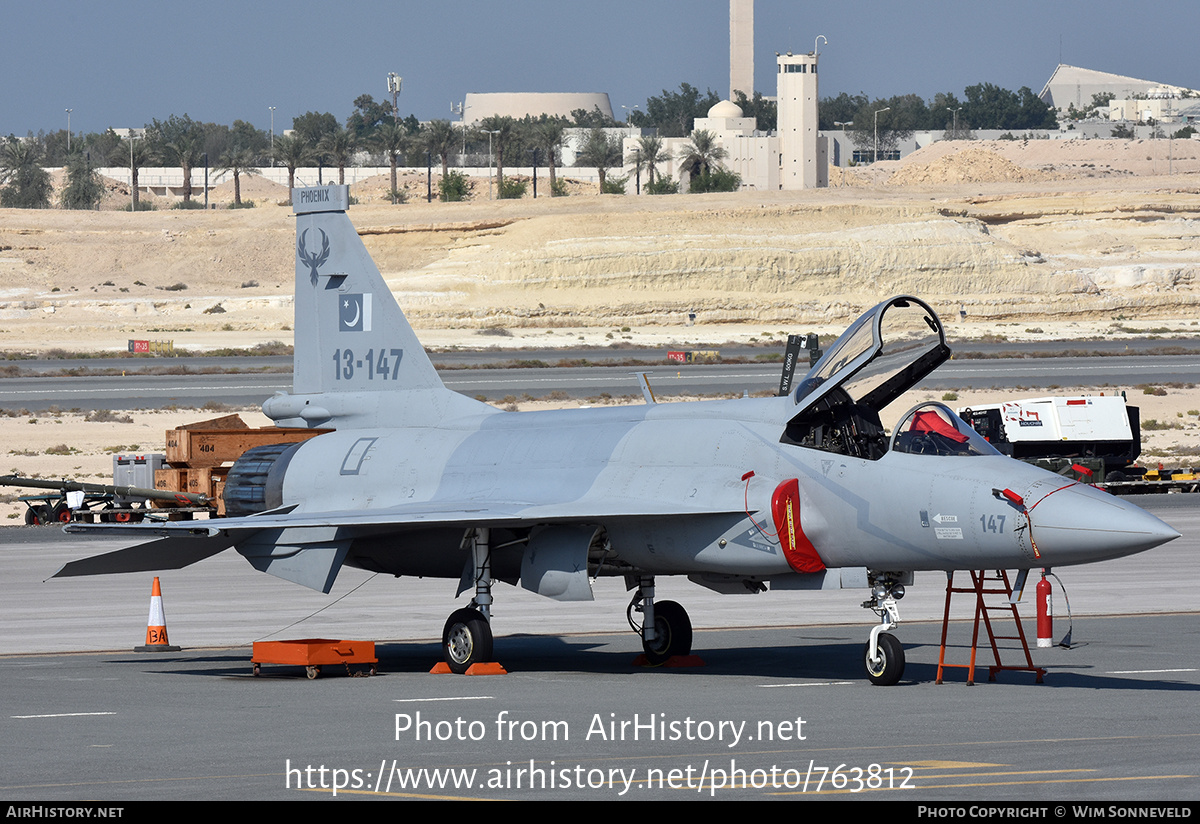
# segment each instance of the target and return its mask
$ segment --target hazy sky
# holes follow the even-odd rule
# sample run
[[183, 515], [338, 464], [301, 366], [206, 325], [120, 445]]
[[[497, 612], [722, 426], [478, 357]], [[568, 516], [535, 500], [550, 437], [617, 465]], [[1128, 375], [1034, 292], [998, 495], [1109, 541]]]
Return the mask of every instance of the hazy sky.
[[[290, 128], [292, 117], [310, 110], [331, 112], [344, 122], [360, 93], [387, 98], [385, 75], [393, 70], [404, 78], [399, 110], [422, 119], [451, 118], [450, 105], [469, 92], [524, 91], [607, 91], [616, 114], [682, 82], [728, 94], [728, 3], [724, 0], [469, 0], [410, 2], [379, 0], [205, 0], [118, 0], [106, 3], [77, 0], [2, 0], [0, 134], [65, 128], [69, 106], [73, 132], [135, 126], [175, 113], [226, 124], [238, 118], [268, 129], [273, 104], [276, 130]], [[1200, 87], [1200, 62], [1189, 56], [1200, 21], [1200, 2], [1089, 0], [864, 0], [816, 3], [793, 0], [757, 0], [755, 59], [757, 90], [774, 95], [774, 51], [808, 52], [822, 33], [830, 42], [821, 46], [820, 96], [862, 92], [873, 98], [913, 92], [925, 98], [981, 82], [1039, 92], [1060, 59], [1065, 63], [1193, 88]]]

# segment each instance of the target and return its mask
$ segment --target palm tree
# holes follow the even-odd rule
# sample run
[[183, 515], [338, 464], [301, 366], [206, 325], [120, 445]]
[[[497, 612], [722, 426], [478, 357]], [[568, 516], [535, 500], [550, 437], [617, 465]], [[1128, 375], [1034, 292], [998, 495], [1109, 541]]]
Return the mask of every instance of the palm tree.
[[301, 138], [294, 135], [283, 135], [275, 139], [274, 147], [272, 152], [273, 158], [288, 169], [288, 182], [289, 194], [293, 188], [296, 169], [312, 162], [314, 153], [311, 147]]
[[393, 121], [388, 121], [378, 127], [373, 138], [373, 145], [388, 156], [390, 164], [392, 203], [396, 204], [398, 157], [404, 154], [408, 147], [410, 140], [407, 130], [402, 126]]
[[326, 134], [317, 145], [317, 150], [327, 156], [338, 169], [338, 185], [344, 185], [345, 167], [352, 162], [357, 146], [357, 138], [349, 131], [339, 126], [335, 130]]
[[655, 135], [638, 138], [638, 148], [647, 166], [649, 185], [653, 185], [655, 181], [657, 164], [671, 161], [672, 153], [664, 147], [662, 138]]
[[718, 144], [715, 134], [706, 130], [699, 130], [692, 133], [690, 140], [682, 148], [680, 171], [703, 177], [708, 174], [712, 166], [717, 165], [728, 156], [728, 152]]
[[153, 161], [153, 154], [144, 137], [140, 139], [130, 139], [131, 181], [132, 210], [136, 212], [140, 200], [139, 183], [139, 168], [146, 165]]
[[599, 175], [600, 185], [600, 192], [604, 193], [607, 170], [623, 163], [621, 146], [618, 139], [608, 137], [602, 129], [596, 127], [590, 133], [582, 149], [577, 155], [576, 166], [589, 166], [596, 167]]
[[193, 169], [200, 161], [205, 151], [206, 133], [205, 126], [193, 120], [186, 114], [181, 117], [173, 114], [165, 121], [154, 120], [146, 129], [145, 139], [150, 143], [149, 147], [162, 161], [179, 167], [183, 174], [182, 196], [185, 204], [190, 203], [192, 194], [191, 178]]
[[192, 170], [200, 162], [204, 152], [205, 136], [201, 128], [196, 127], [178, 133], [174, 139], [164, 145], [162, 149], [165, 159], [181, 168], [183, 179], [182, 195], [184, 203], [190, 203], [192, 194]]
[[230, 172], [233, 176], [235, 187], [235, 205], [242, 206], [240, 192], [240, 175], [245, 174], [249, 175], [255, 173], [256, 167], [256, 155], [252, 150], [242, 147], [238, 147], [226, 151], [220, 158], [217, 172]]
[[503, 184], [503, 172], [505, 148], [513, 140], [516, 124], [513, 117], [492, 115], [479, 122], [479, 131], [496, 133], [491, 135], [491, 146], [494, 154], [497, 171], [497, 187]]
[[0, 183], [7, 184], [0, 192], [0, 206], [16, 208], [48, 208], [51, 185], [49, 174], [39, 165], [39, 153], [37, 145], [31, 141], [21, 140], [10, 137], [5, 141], [0, 163]]
[[426, 149], [440, 158], [442, 166], [442, 179], [445, 180], [449, 172], [449, 157], [459, 147], [460, 136], [449, 120], [432, 120], [423, 131], [422, 141]]
[[562, 145], [567, 121], [560, 117], [548, 117], [544, 115], [535, 125], [533, 136], [537, 146], [545, 152], [552, 193], [556, 182], [556, 166], [555, 157]]

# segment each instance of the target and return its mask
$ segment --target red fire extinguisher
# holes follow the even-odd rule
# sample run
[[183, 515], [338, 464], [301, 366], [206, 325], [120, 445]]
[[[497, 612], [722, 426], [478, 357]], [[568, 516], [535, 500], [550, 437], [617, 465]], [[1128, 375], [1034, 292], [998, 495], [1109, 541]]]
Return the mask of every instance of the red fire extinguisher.
[[1052, 622], [1052, 603], [1051, 594], [1052, 588], [1046, 576], [1046, 570], [1043, 568], [1041, 578], [1036, 588], [1037, 620], [1037, 644], [1039, 648], [1052, 646], [1052, 637], [1053, 633]]

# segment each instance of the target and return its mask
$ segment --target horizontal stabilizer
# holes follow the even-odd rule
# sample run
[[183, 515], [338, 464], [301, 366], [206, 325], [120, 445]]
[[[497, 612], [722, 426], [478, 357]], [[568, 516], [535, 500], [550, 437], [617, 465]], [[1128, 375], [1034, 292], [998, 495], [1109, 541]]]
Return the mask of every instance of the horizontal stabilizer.
[[131, 547], [67, 563], [54, 574], [51, 578], [84, 576], [91, 575], [181, 569], [219, 553], [233, 545], [235, 539], [226, 534], [200, 539], [190, 536], [166, 537]]

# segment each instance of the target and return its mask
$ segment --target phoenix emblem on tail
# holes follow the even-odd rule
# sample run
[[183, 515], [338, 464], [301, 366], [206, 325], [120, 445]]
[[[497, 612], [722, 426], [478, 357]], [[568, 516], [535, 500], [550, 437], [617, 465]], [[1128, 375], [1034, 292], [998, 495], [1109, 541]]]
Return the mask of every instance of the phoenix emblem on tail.
[[300, 260], [309, 267], [311, 283], [315, 284], [318, 277], [318, 270], [328, 259], [330, 255], [330, 245], [327, 234], [323, 229], [319, 230], [322, 237], [322, 248], [320, 252], [307, 253], [306, 242], [307, 229], [300, 234], [297, 243], [297, 253]]

